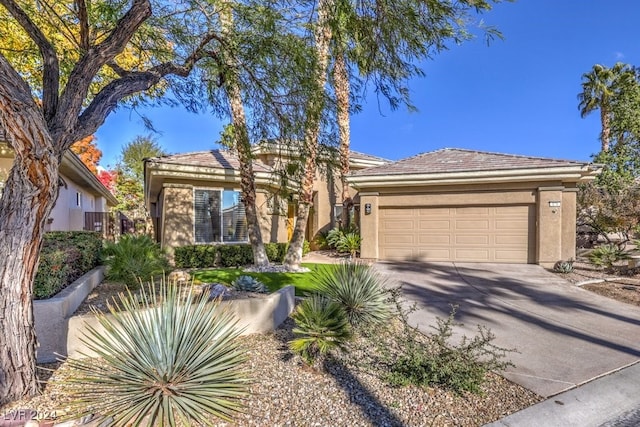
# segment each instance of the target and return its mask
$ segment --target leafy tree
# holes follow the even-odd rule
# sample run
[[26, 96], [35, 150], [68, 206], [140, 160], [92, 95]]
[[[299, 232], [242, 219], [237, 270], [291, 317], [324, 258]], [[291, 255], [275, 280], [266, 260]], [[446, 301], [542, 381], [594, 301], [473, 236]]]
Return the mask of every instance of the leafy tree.
[[[453, 3], [447, 0], [437, 0], [426, 2], [419, 0], [373, 0], [357, 2], [346, 0], [319, 0], [316, 7], [316, 16], [313, 22], [313, 47], [315, 51], [314, 67], [309, 77], [314, 86], [306, 101], [302, 151], [304, 155], [304, 174], [298, 196], [298, 207], [296, 221], [285, 263], [291, 269], [297, 268], [301, 262], [304, 237], [313, 196], [313, 182], [317, 173], [316, 165], [323, 115], [327, 106], [326, 84], [331, 58], [330, 45], [335, 40], [334, 53], [338, 60], [338, 66], [336, 90], [340, 93], [339, 108], [339, 123], [342, 128], [342, 152], [347, 149], [346, 115], [345, 92], [351, 89], [340, 80], [348, 66], [340, 68], [342, 59], [348, 59], [352, 65], [350, 79], [364, 90], [368, 86], [373, 86], [376, 92], [388, 100], [392, 109], [402, 104], [412, 108], [407, 85], [410, 78], [424, 75], [418, 64], [446, 48], [448, 42], [460, 42], [471, 37], [466, 28], [471, 12], [479, 13], [491, 9], [492, 1], [461, 0]], [[488, 37], [497, 34], [492, 28], [487, 30]], [[348, 160], [343, 158], [343, 171]]]
[[143, 160], [147, 158], [162, 156], [166, 154], [159, 144], [149, 135], [147, 136], [138, 136], [124, 146], [121, 151], [121, 157], [116, 167], [115, 176], [115, 183], [114, 194], [118, 202], [116, 209], [123, 212], [128, 216], [132, 218], [142, 219], [147, 217], [147, 213], [144, 205], [144, 171]]
[[110, 112], [124, 99], [134, 105], [163, 92], [170, 83], [188, 76], [201, 59], [215, 55], [215, 48], [209, 44], [221, 36], [211, 18], [215, 14], [214, 5], [193, 0], [178, 3], [143, 0], [116, 2], [98, 0], [90, 2], [80, 1], [0, 0], [2, 20], [0, 39], [0, 121], [16, 154], [0, 203], [0, 270], [0, 329], [3, 345], [0, 349], [0, 404], [37, 393], [38, 388], [35, 372], [36, 339], [33, 326], [32, 287], [45, 225], [59, 192], [59, 167], [63, 154], [74, 143], [95, 133]]
[[97, 167], [103, 153], [97, 148], [96, 139], [94, 135], [90, 135], [78, 141], [71, 146], [71, 149], [93, 173], [97, 175]]
[[594, 65], [591, 72], [583, 74], [582, 91], [578, 96], [580, 113], [583, 118], [595, 110], [600, 110], [600, 116], [602, 131], [601, 135], [602, 151], [605, 152], [609, 150], [611, 143], [613, 105], [616, 101], [616, 98], [630, 86], [636, 83], [635, 72], [629, 65], [618, 62], [611, 68], [598, 64]]
[[99, 169], [97, 175], [98, 180], [110, 191], [113, 192], [115, 191], [115, 182], [117, 175], [116, 171], [111, 171], [104, 169]]

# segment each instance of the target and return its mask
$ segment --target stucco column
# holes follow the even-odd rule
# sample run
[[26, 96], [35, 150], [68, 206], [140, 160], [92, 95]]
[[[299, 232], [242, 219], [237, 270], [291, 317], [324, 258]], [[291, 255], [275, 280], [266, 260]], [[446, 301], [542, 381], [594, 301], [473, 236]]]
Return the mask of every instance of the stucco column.
[[537, 208], [537, 263], [545, 267], [551, 267], [558, 261], [562, 259], [562, 252], [563, 234], [562, 230], [563, 220], [563, 193], [564, 187], [538, 187]]
[[379, 193], [375, 192], [368, 192], [364, 193], [360, 193], [360, 232], [362, 239], [360, 257], [367, 259], [378, 259], [378, 209]]
[[575, 259], [576, 255], [576, 240], [577, 196], [578, 188], [566, 188], [562, 194], [563, 195], [562, 204], [562, 247], [561, 256], [562, 260], [566, 260]]
[[176, 247], [194, 244], [194, 229], [193, 188], [191, 185], [173, 184], [165, 184], [163, 194], [164, 198], [163, 202], [164, 206], [164, 222], [162, 228], [162, 238], [161, 243], [171, 257], [173, 256], [173, 249]]

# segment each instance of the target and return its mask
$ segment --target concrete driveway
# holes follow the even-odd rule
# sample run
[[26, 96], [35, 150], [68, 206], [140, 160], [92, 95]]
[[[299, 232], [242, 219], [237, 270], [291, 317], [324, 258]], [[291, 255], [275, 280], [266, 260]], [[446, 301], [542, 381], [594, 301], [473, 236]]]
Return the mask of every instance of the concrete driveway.
[[435, 324], [435, 317], [447, 317], [453, 304], [458, 305], [457, 320], [464, 324], [460, 332], [470, 336], [476, 332], [478, 323], [487, 326], [496, 336], [495, 344], [503, 347], [516, 348], [519, 353], [511, 353], [510, 358], [517, 367], [508, 369], [504, 376], [544, 397], [552, 396], [634, 363], [640, 360], [640, 308], [602, 297], [577, 287], [536, 265], [453, 263], [405, 263], [381, 262], [376, 264], [377, 269], [387, 274], [392, 281], [402, 285], [404, 295], [411, 301], [415, 301], [419, 308], [409, 319], [426, 332], [433, 332], [430, 326]]

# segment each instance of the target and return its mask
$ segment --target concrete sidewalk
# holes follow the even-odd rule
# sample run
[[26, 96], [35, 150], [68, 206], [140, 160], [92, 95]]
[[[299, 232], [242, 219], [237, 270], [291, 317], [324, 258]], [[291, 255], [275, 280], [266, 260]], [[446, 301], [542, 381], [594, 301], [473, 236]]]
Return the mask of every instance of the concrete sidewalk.
[[544, 397], [549, 397], [583, 385], [597, 378], [640, 361], [640, 311], [637, 307], [600, 296], [571, 284], [537, 265], [449, 263], [399, 263], [386, 262], [375, 264], [377, 268], [402, 287], [404, 296], [419, 308], [410, 317], [410, 321], [427, 333], [432, 332], [437, 317], [447, 318], [453, 304], [458, 306], [456, 320], [465, 324], [457, 329], [458, 333], [470, 336], [477, 334], [477, 325], [483, 325], [491, 329], [496, 338], [494, 343], [500, 347], [517, 349], [517, 353], [509, 353], [509, 357], [516, 366], [503, 373], [505, 377]]
[[635, 426], [640, 425], [640, 362], [632, 366], [595, 380], [582, 386], [555, 396], [547, 400], [487, 425], [485, 427], [573, 427], [594, 427]]

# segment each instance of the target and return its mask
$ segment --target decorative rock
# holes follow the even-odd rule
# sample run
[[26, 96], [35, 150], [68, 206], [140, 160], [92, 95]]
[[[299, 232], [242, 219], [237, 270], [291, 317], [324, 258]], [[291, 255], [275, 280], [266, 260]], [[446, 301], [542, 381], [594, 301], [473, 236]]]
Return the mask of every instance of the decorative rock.
[[183, 270], [175, 270], [169, 274], [167, 278], [169, 282], [175, 282], [179, 284], [184, 284], [188, 283], [191, 279], [191, 277], [189, 273]]

